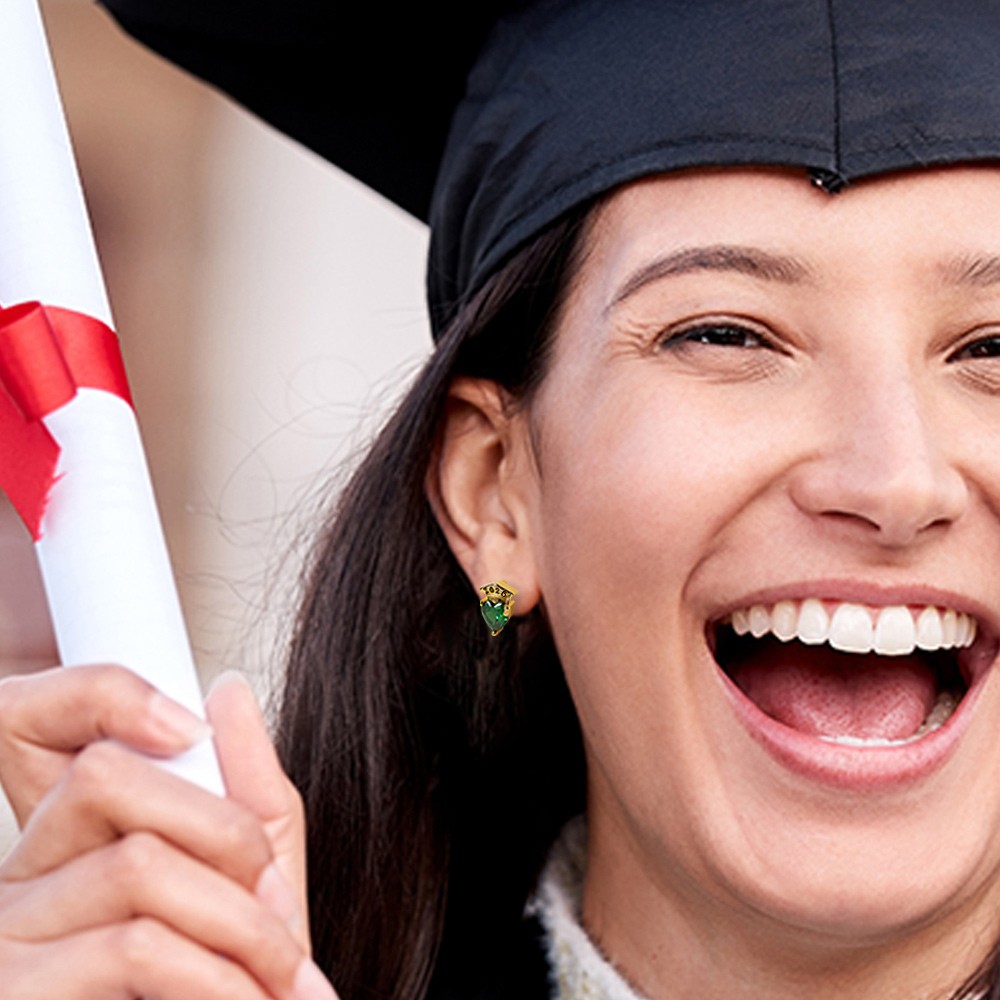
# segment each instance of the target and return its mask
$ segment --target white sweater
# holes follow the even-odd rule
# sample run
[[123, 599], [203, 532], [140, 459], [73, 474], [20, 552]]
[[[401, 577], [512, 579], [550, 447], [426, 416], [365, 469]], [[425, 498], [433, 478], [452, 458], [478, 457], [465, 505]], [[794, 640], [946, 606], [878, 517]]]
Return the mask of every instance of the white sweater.
[[566, 826], [552, 850], [529, 909], [538, 917], [546, 932], [548, 959], [553, 979], [552, 1000], [646, 1000], [598, 950], [582, 927], [580, 919], [583, 881], [586, 857], [586, 826], [582, 816]]

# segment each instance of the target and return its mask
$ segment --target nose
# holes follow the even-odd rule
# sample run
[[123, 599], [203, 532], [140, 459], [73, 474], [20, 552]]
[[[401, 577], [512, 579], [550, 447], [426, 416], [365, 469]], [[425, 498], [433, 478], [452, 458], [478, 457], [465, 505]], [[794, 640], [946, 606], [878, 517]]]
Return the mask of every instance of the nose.
[[951, 524], [960, 517], [968, 504], [968, 485], [954, 459], [955, 434], [948, 432], [944, 421], [907, 373], [878, 374], [869, 371], [866, 376], [855, 378], [847, 389], [840, 385], [819, 420], [825, 425], [818, 438], [823, 442], [794, 470], [792, 498], [800, 509], [829, 523], [847, 524], [874, 543], [887, 548], [904, 548], [921, 539], [929, 530]]

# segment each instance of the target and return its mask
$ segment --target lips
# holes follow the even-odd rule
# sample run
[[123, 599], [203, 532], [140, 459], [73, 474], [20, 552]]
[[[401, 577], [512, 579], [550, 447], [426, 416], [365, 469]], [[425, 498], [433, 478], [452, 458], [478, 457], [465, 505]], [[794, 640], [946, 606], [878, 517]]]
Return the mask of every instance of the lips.
[[729, 682], [738, 715], [756, 738], [797, 769], [844, 784], [897, 777], [934, 766], [953, 742], [956, 721], [983, 669], [974, 665], [992, 658], [996, 645], [973, 615], [945, 604], [870, 604], [809, 598], [750, 603], [717, 620], [710, 630], [711, 651]]

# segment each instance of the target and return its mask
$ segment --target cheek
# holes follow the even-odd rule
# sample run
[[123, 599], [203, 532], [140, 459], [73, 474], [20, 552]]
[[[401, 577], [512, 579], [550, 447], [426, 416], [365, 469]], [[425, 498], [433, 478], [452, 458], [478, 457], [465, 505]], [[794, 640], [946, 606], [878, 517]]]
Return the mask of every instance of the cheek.
[[553, 633], [581, 721], [591, 761], [625, 797], [674, 796], [702, 787], [718, 747], [710, 748], [703, 735], [718, 730], [721, 701], [710, 694], [719, 681], [705, 638], [705, 621], [717, 608], [721, 581], [767, 559], [778, 509], [787, 515], [783, 473], [801, 450], [794, 421], [766, 416], [769, 408], [699, 386], [664, 385], [644, 372], [613, 386], [610, 379], [589, 397], [587, 410], [567, 420], [570, 406], [553, 406], [554, 420], [543, 428], [541, 454], [542, 482], [536, 538], [540, 555], [540, 583]]
[[598, 580], [602, 602], [617, 594], [637, 608], [657, 600], [666, 614], [681, 612], [680, 601], [698, 568], [738, 533], [748, 530], [756, 516], [755, 499], [772, 490], [784, 467], [789, 441], [782, 448], [772, 426], [703, 402], [692, 395], [631, 386], [597, 400], [571, 419], [559, 419], [544, 438], [542, 490], [540, 504], [544, 567], [543, 588], [548, 597], [586, 602], [595, 595], [593, 581]]

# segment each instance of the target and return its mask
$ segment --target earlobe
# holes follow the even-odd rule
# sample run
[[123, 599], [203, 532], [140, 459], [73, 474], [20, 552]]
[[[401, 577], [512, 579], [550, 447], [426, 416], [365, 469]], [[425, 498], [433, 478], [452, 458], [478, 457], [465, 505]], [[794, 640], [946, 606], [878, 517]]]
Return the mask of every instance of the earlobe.
[[522, 414], [513, 411], [502, 388], [488, 379], [458, 378], [452, 384], [437, 450], [428, 472], [427, 493], [439, 525], [471, 585], [470, 600], [478, 600], [480, 586], [503, 578], [518, 591], [515, 614], [524, 614], [537, 604], [539, 596], [532, 539], [530, 499], [535, 485], [535, 474]]

